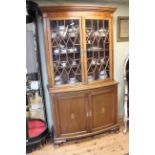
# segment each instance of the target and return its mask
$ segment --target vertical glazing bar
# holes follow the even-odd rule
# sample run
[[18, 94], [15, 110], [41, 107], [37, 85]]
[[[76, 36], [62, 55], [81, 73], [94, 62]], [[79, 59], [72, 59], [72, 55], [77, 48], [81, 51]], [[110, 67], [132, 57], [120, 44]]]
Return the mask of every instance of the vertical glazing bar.
[[[59, 51], [59, 58], [58, 63], [60, 64], [61, 63], [60, 52], [60, 46], [57, 42], [57, 47]], [[59, 25], [59, 23], [57, 19], [56, 22], [56, 31]], [[59, 37], [60, 37], [60, 36], [59, 35]]]
[[[94, 33], [93, 23], [93, 20], [91, 20], [91, 28]], [[92, 51], [92, 59], [94, 59], [94, 51]], [[93, 48], [93, 43], [92, 46]], [[93, 40], [94, 42], [94, 39]]]
[[[65, 56], [66, 57], [66, 61], [68, 61], [68, 57], [67, 50]], [[64, 20], [64, 26], [66, 29], [66, 20]], [[64, 48], [66, 49], [66, 47]]]
[[[105, 43], [106, 45], [106, 39], [103, 39], [103, 56], [104, 54], [103, 58], [105, 62], [106, 59], [105, 55], [106, 56], [105, 54], [106, 50]], [[104, 19], [103, 22], [103, 29], [105, 29], [104, 23]], [[106, 36], [105, 35], [105, 37], [106, 37]]]
[[[100, 37], [98, 37], [98, 46], [100, 49]], [[99, 20], [97, 20], [97, 30], [99, 30]], [[98, 63], [100, 59], [100, 51], [98, 51]]]

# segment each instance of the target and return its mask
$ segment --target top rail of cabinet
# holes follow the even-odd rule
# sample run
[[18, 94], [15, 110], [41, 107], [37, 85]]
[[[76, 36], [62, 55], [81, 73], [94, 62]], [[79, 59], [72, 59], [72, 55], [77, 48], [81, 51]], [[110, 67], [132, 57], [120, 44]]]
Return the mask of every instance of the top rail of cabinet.
[[42, 5], [41, 10], [43, 13], [47, 12], [45, 13], [52, 12], [56, 12], [71, 11], [90, 11], [105, 12], [114, 13], [116, 9], [117, 8], [112, 7], [98, 6], [76, 6], [73, 5], [69, 6], [43, 6]]

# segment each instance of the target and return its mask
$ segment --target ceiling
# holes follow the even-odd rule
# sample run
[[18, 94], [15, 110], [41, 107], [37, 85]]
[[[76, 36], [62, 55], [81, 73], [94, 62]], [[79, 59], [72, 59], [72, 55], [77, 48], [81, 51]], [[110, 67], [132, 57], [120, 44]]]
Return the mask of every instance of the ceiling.
[[85, 4], [89, 5], [87, 4], [91, 5], [92, 3], [92, 5], [97, 4], [95, 5], [104, 4], [112, 4], [110, 3], [117, 4], [129, 4], [129, 0], [32, 0], [36, 2], [41, 6], [51, 5], [66, 4], [64, 5], [71, 4]]

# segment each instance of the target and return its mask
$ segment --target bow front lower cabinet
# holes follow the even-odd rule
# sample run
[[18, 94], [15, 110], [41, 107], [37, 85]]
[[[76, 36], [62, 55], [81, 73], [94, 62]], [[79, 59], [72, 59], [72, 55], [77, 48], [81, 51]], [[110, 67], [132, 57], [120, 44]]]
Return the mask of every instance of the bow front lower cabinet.
[[49, 91], [52, 102], [52, 110], [54, 121], [54, 142], [57, 143], [63, 142], [69, 139], [73, 139], [98, 134], [105, 131], [118, 129], [117, 118], [117, 88], [118, 82], [114, 81], [113, 74], [113, 33], [113, 12], [117, 9], [108, 7], [84, 6], [54, 6], [50, 7], [43, 7], [41, 8], [43, 15], [46, 56], [48, 75]]

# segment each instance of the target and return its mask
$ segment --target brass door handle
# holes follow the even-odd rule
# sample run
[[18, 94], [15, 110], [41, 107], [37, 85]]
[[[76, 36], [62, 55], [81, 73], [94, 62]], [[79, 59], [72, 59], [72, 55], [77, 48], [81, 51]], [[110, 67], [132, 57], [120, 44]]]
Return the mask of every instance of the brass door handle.
[[71, 119], [75, 119], [75, 116], [73, 112], [71, 115]]
[[86, 117], [91, 117], [92, 116], [92, 112], [87, 112], [86, 115]]
[[105, 111], [105, 109], [106, 108], [102, 107], [101, 111], [104, 115]]
[[89, 117], [89, 112], [86, 112], [86, 117]]

